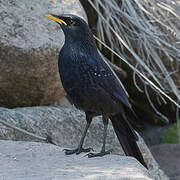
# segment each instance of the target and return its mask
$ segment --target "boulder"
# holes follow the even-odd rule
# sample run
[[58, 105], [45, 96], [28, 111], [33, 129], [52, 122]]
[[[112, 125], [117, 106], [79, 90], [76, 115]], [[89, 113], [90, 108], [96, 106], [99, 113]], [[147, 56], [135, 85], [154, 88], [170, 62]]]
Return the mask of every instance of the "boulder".
[[0, 177], [4, 179], [13, 180], [53, 180], [87, 180], [91, 179], [96, 180], [107, 180], [112, 179], [117, 180], [139, 180], [137, 179], [146, 180], [152, 180], [148, 172], [138, 161], [133, 158], [129, 157], [113, 155], [108, 155], [101, 158], [94, 158], [90, 159], [81, 154], [79, 156], [73, 155], [69, 156], [65, 156], [62, 151], [63, 149], [56, 146], [50, 144], [30, 142], [26, 142], [0, 141], [0, 162], [1, 164]]
[[179, 167], [180, 162], [180, 158], [179, 154], [180, 150], [180, 144], [159, 144], [161, 145], [156, 145], [151, 147], [151, 149], [150, 149], [157, 162], [159, 163], [159, 165], [166, 173], [170, 178], [172, 180], [179, 180], [180, 178], [180, 165]]
[[43, 16], [47, 13], [52, 13], [56, 14], [69, 13], [75, 14], [86, 19], [85, 13], [81, 5], [78, 0], [74, 1], [54, 0], [36, 0], [30, 1], [24, 0], [20, 1], [16, 0], [7, 0], [5, 1], [0, 1], [0, 45], [0, 106], [7, 107], [18, 107], [27, 106], [46, 105], [51, 104], [58, 100], [65, 95], [64, 91], [60, 82], [57, 63], [58, 54], [64, 42], [64, 35], [58, 25]]
[[[59, 147], [73, 148], [77, 147], [77, 143], [78, 144], [85, 126], [85, 114], [82, 112], [74, 108], [54, 107], [28, 107], [24, 108], [16, 108], [14, 109], [0, 108], [0, 120], [10, 123], [15, 126], [26, 130], [30, 132], [40, 136], [47, 137], [47, 134]], [[85, 141], [84, 147], [92, 147], [96, 151], [100, 151], [102, 145], [103, 127], [102, 121], [101, 117], [94, 118], [86, 138]], [[159, 180], [168, 180], [168, 178], [161, 169], [160, 169], [143, 140], [144, 139], [140, 138], [138, 143], [146, 162], [148, 165], [150, 174], [154, 179]], [[35, 141], [35, 139], [20, 132], [9, 128], [5, 126], [0, 124], [0, 139], [9, 140], [31, 141]], [[118, 154], [122, 155], [124, 154], [116, 137], [113, 128], [110, 122], [108, 129], [108, 134], [106, 146], [107, 149], [113, 149], [113, 154]]]

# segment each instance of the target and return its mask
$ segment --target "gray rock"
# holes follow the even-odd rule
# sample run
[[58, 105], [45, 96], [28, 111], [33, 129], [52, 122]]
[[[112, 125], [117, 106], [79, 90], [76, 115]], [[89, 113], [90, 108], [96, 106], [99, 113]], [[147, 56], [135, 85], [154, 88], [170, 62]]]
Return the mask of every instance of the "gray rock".
[[152, 180], [148, 172], [138, 161], [133, 158], [129, 157], [113, 155], [108, 155], [101, 158], [96, 158], [90, 159], [81, 154], [79, 156], [73, 155], [69, 156], [65, 156], [61, 148], [50, 144], [29, 142], [0, 141], [0, 160], [1, 166], [0, 173], [0, 177], [5, 180], [53, 180], [87, 180], [91, 179], [96, 180], [118, 180]]
[[155, 125], [147, 125], [145, 130], [144, 130], [139, 134], [142, 136], [146, 143], [149, 147], [159, 144], [161, 144], [162, 140], [163, 137], [165, 132], [171, 127], [173, 126], [170, 124], [165, 126]]
[[151, 151], [156, 160], [159, 164], [160, 166], [172, 180], [179, 180], [180, 178], [180, 154], [179, 156], [180, 150], [180, 144], [159, 144], [161, 145], [156, 145], [151, 147]]
[[[53, 140], [60, 146], [69, 148], [76, 147], [79, 142], [81, 136], [85, 125], [85, 115], [80, 111], [74, 108], [70, 109], [61, 107], [62, 108], [54, 107], [29, 107], [25, 108], [18, 108], [14, 109], [0, 108], [0, 120], [8, 122], [16, 126], [24, 129], [35, 134], [46, 137], [47, 135], [51, 136]], [[102, 144], [103, 127], [101, 117], [96, 117], [93, 122], [87, 135], [85, 142], [85, 147], [92, 147], [96, 151], [100, 151]], [[139, 141], [139, 146], [147, 163], [149, 167], [149, 171], [152, 177], [157, 180], [168, 180], [167, 176], [160, 170], [158, 165], [152, 156], [149, 150], [141, 137]], [[30, 141], [35, 140], [33, 138], [11, 129], [3, 125], [0, 125], [0, 139], [13, 140], [23, 140]], [[107, 149], [113, 148], [113, 154], [118, 154], [123, 155], [123, 152], [115, 135], [111, 123], [108, 129], [107, 145]]]
[[51, 106], [59, 107], [60, 106], [61, 107], [72, 108], [73, 106], [66, 97], [61, 98], [59, 101], [58, 101], [52, 104]]
[[64, 13], [70, 13], [78, 15], [86, 19], [85, 13], [81, 5], [78, 0], [73, 1], [55, 0], [35, 0], [31, 1], [23, 0], [22, 1], [16, 0], [8, 0], [4, 1], [0, 1], [0, 68], [0, 106], [9, 107], [29, 106], [42, 105], [47, 105], [59, 100], [65, 94], [61, 85], [57, 65], [58, 54], [64, 42], [64, 35], [58, 25], [43, 16], [47, 13], [61, 14]]

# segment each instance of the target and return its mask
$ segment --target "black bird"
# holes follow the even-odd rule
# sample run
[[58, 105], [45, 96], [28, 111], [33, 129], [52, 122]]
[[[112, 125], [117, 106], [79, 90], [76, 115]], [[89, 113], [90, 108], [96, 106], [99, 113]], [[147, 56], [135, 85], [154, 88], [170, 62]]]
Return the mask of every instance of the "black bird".
[[130, 103], [128, 99], [128, 94], [120, 81], [108, 64], [103, 60], [99, 53], [92, 34], [86, 22], [81, 18], [75, 15], [67, 14], [60, 15], [46, 14], [46, 17], [59, 23], [65, 35], [65, 42], [59, 54], [59, 58], [58, 62], [60, 77], [68, 98], [76, 107], [84, 111], [86, 115], [86, 119], [87, 123], [83, 135], [77, 148], [73, 150], [64, 149], [67, 155], [75, 153], [78, 154], [82, 152], [89, 152], [91, 148], [84, 149], [83, 146], [84, 139], [93, 117], [98, 115], [102, 115], [104, 126], [104, 136], [102, 149], [100, 153], [89, 153], [88, 157], [102, 156], [111, 153], [112, 149], [107, 151], [105, 149], [108, 121], [110, 119], [116, 134], [120, 143], [121, 144], [126, 155], [133, 156], [146, 167], [144, 160], [136, 142], [138, 137], [126, 117], [125, 111], [133, 111]]

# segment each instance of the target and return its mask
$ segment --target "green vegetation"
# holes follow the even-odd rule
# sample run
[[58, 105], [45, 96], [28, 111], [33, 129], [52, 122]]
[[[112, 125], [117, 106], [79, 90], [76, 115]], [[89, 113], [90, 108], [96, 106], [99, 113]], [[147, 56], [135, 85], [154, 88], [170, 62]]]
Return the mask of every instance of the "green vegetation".
[[178, 137], [177, 128], [177, 124], [175, 124], [165, 132], [163, 138], [162, 139], [162, 143], [177, 144], [178, 142]]

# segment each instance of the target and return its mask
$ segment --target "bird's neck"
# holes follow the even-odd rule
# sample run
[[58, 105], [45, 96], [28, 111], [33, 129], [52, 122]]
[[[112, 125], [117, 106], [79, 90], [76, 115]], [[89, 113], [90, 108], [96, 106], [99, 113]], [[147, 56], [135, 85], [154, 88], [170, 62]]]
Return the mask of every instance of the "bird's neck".
[[82, 36], [80, 39], [78, 35], [78, 37], [73, 37], [68, 35], [66, 36], [65, 37], [65, 42], [64, 47], [71, 49], [72, 52], [75, 53], [83, 52], [85, 53], [92, 54], [97, 53], [97, 47], [94, 40], [92, 36]]

